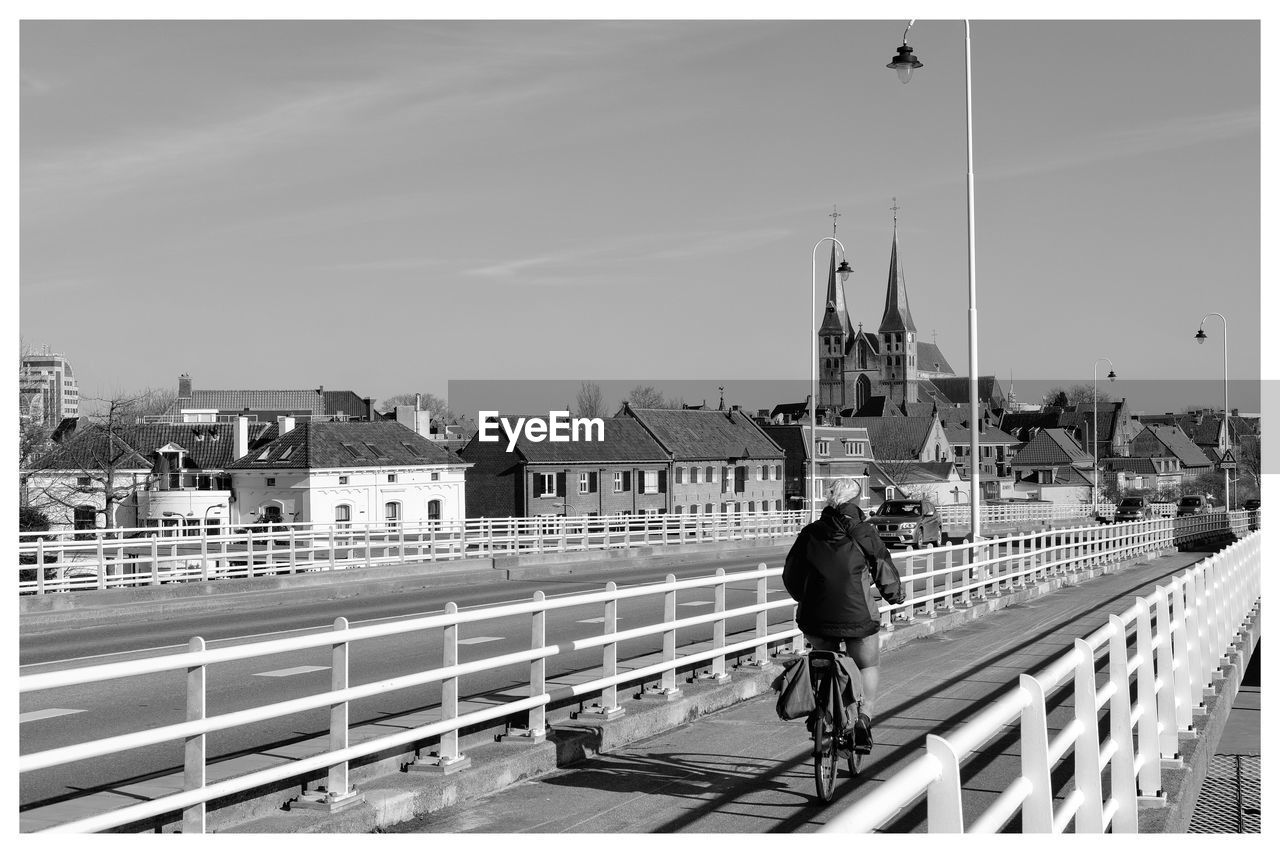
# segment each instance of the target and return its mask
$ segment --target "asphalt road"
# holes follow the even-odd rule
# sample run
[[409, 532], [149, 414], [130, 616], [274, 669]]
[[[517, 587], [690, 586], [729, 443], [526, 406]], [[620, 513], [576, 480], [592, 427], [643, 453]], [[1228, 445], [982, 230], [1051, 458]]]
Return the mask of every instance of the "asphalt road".
[[[415, 593], [365, 597], [212, 616], [184, 617], [163, 622], [61, 631], [23, 638], [20, 649], [23, 674], [152, 656], [184, 650], [188, 639], [199, 634], [213, 649], [331, 628], [334, 617], [345, 616], [355, 626], [441, 612], [449, 600], [463, 610], [527, 600], [539, 589], [550, 598], [601, 589], [608, 579], [623, 587], [663, 580], [670, 573], [682, 578], [709, 576], [722, 567], [729, 573], [779, 563], [785, 550], [773, 548], [727, 560], [711, 560], [627, 570], [598, 570], [570, 576], [488, 584], [459, 584]], [[185, 672], [177, 671], [26, 694], [21, 697], [20, 753], [24, 754], [180, 722], [185, 716]], [[327, 691], [330, 683], [330, 650], [320, 648], [210, 666], [207, 672], [207, 714], [211, 716]], [[22, 775], [20, 790], [21, 807], [50, 802], [80, 792], [179, 769], [183, 745], [173, 742]], [[354, 642], [349, 665], [351, 685], [375, 682], [438, 666], [442, 663], [442, 632], [438, 629]], [[327, 731], [329, 710], [323, 708], [208, 735], [207, 743], [210, 760], [291, 741]], [[460, 631], [460, 659], [466, 662], [524, 650], [529, 644], [530, 619], [523, 615], [464, 625]], [[438, 705], [439, 685], [426, 685], [351, 703], [352, 725]], [[601, 604], [553, 610], [547, 615], [547, 643], [558, 643], [600, 634]], [[528, 682], [527, 663], [463, 678], [462, 696], [520, 689]], [[662, 621], [663, 596], [657, 594], [619, 603], [621, 629]], [[600, 650], [590, 650], [549, 660], [547, 678], [600, 665]], [[679, 618], [710, 611], [713, 589], [683, 591], [677, 596]], [[661, 636], [620, 643], [620, 660], [660, 651]], [[731, 608], [755, 602], [754, 581], [728, 586], [726, 606]], [[680, 644], [710, 639], [711, 625], [679, 632]], [[780, 608], [770, 621], [779, 628], [792, 625], [790, 608]], [[728, 633], [753, 627], [753, 616], [728, 621]], [[778, 579], [770, 580], [771, 599], [787, 598]], [[909, 555], [899, 551], [894, 557], [903, 573], [909, 572]]]

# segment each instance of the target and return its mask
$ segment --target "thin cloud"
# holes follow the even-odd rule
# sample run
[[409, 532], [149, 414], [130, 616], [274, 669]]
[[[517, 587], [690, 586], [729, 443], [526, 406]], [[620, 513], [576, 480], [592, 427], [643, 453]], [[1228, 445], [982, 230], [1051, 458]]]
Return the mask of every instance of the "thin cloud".
[[983, 178], [1000, 179], [1025, 176], [1078, 167], [1100, 162], [1189, 147], [1243, 136], [1260, 131], [1260, 116], [1256, 110], [1239, 110], [1210, 115], [1181, 117], [1137, 128], [1099, 133], [1073, 142], [1070, 150], [1042, 153], [1033, 161], [996, 168], [983, 173]]

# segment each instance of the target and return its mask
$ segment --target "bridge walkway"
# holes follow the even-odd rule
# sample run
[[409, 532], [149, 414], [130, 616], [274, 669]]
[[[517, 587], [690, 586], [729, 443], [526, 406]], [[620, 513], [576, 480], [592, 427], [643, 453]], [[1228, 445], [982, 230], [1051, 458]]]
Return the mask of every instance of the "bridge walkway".
[[[552, 773], [390, 828], [392, 832], [611, 833], [690, 832], [741, 833], [812, 831], [923, 753], [926, 733], [949, 733], [1015, 685], [1020, 672], [1035, 672], [1071, 648], [1072, 641], [1104, 625], [1110, 613], [1120, 613], [1161, 581], [1207, 556], [1193, 551], [1155, 558], [994, 611], [952, 629], [900, 643], [889, 636], [882, 659], [882, 684], [874, 728], [877, 745], [855, 778], [842, 768], [833, 804], [823, 805], [815, 797], [809, 739], [802, 721], [785, 722], [776, 718], [772, 694], [758, 697], [616, 750], [584, 760]], [[978, 815], [1019, 770], [1016, 723], [962, 768], [966, 821]], [[899, 815], [884, 828], [899, 833], [925, 830], [923, 803]], [[1071, 720], [1069, 690], [1049, 712], [1050, 738]], [[1055, 796], [1061, 798], [1070, 779], [1054, 777]]]

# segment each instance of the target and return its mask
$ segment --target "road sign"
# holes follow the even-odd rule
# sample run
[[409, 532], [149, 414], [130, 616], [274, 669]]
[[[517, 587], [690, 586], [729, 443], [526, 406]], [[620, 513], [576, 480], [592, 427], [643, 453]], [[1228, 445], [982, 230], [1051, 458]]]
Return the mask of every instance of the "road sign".
[[1237, 468], [1237, 462], [1229, 448], [1224, 454], [1221, 459], [1218, 466], [1220, 470], [1233, 470]]

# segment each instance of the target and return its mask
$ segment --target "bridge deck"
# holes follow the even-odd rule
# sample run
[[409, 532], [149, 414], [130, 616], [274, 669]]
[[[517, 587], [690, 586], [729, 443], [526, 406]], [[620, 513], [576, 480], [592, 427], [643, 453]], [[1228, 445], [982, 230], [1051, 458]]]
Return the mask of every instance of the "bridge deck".
[[[889, 648], [883, 656], [881, 690], [874, 729], [878, 745], [856, 778], [840, 777], [835, 802], [825, 807], [815, 800], [808, 738], [803, 723], [778, 720], [772, 695], [754, 699], [620, 749], [486, 797], [400, 825], [393, 832], [591, 832], [595, 833], [812, 831], [877, 783], [923, 753], [926, 732], [947, 733], [1015, 685], [1020, 672], [1034, 672], [1069, 649], [1072, 641], [1104, 625], [1109, 613], [1120, 613], [1161, 580], [1205, 556], [1186, 552], [1142, 563], [989, 614], [956, 629]], [[1010, 727], [962, 770], [967, 820], [979, 814], [1017, 771], [1019, 758], [1015, 727]], [[924, 830], [923, 805], [900, 815], [888, 828], [899, 833]], [[1071, 705], [1060, 703], [1049, 711], [1050, 737], [1070, 719]], [[1060, 796], [1070, 779], [1054, 778]]]

